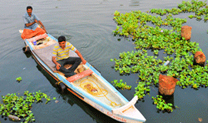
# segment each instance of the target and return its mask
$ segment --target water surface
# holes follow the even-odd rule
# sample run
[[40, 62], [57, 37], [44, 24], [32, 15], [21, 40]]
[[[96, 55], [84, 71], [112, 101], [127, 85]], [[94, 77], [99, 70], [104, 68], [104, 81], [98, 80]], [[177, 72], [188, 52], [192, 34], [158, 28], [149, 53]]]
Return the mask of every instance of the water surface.
[[[81, 52], [84, 57], [90, 64], [94, 65], [109, 82], [115, 79], [122, 79], [129, 84], [133, 86], [131, 90], [119, 90], [128, 100], [132, 99], [135, 91], [134, 89], [137, 85], [137, 74], [133, 74], [128, 76], [120, 76], [112, 67], [114, 62], [110, 62], [110, 58], [118, 58], [120, 52], [134, 50], [134, 46], [131, 41], [125, 40], [127, 39], [112, 34], [112, 31], [116, 28], [116, 24], [113, 19], [113, 14], [115, 10], [124, 13], [135, 10], [139, 10], [145, 12], [153, 8], [170, 8], [177, 7], [177, 4], [182, 2], [182, 0], [98, 0], [41, 0], [32, 1], [24, 0], [1, 0], [0, 9], [0, 33], [1, 37], [0, 42], [0, 76], [0, 95], [5, 95], [8, 93], [18, 93], [23, 94], [24, 91], [29, 90], [30, 92], [34, 92], [40, 90], [48, 95], [52, 97], [56, 97], [60, 102], [56, 103], [52, 101], [47, 104], [43, 103], [34, 104], [32, 108], [37, 123], [79, 123], [83, 122], [88, 123], [116, 122], [116, 121], [106, 116], [80, 100], [70, 93], [62, 94], [54, 84], [56, 82], [39, 66], [37, 64], [31, 56], [22, 52], [23, 42], [18, 31], [19, 29], [23, 29], [23, 23], [22, 16], [26, 11], [26, 6], [30, 5], [34, 7], [34, 12], [39, 17], [49, 33], [57, 38], [58, 36], [63, 35]], [[197, 118], [202, 118], [204, 122], [208, 122], [208, 93], [207, 88], [201, 88], [198, 90], [194, 90], [190, 88], [182, 89], [177, 86], [172, 101], [179, 108], [170, 113], [157, 112], [156, 106], [152, 104], [151, 96], [154, 96], [158, 94], [158, 88], [152, 86], [150, 96], [145, 96], [144, 102], [140, 101], [136, 102], [136, 106], [145, 117], [148, 123], [194, 123], [199, 122]], [[207, 41], [207, 24], [202, 21], [197, 21], [194, 19], [189, 19], [188, 18], [189, 13], [177, 15], [179, 17], [188, 19], [188, 21], [185, 25], [192, 26], [192, 36], [191, 41], [198, 42], [206, 56], [208, 56]], [[0, 119], [1, 123], [10, 123], [10, 121], [4, 117]], [[19, 84], [15, 79], [20, 76], [24, 79]], [[162, 57], [161, 53], [158, 57]]]

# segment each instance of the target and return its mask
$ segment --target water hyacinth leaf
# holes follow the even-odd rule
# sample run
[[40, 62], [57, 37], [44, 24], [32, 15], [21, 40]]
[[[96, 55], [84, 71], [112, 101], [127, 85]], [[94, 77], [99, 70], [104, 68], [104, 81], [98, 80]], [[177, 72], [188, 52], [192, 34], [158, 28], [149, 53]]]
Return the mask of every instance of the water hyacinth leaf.
[[17, 81], [19, 82], [23, 80], [22, 79], [21, 77], [17, 77], [16, 80]]

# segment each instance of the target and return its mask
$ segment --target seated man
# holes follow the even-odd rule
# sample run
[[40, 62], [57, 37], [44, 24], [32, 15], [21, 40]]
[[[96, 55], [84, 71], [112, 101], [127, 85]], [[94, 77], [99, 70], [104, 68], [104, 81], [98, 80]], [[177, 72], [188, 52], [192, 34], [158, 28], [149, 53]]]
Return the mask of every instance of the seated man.
[[[52, 60], [55, 64], [56, 65], [56, 69], [64, 73], [66, 77], [69, 77], [75, 74], [74, 72], [75, 70], [81, 62], [81, 60], [84, 65], [86, 62], [86, 60], [82, 57], [81, 53], [71, 44], [72, 43], [66, 42], [66, 40], [64, 36], [60, 36], [58, 39], [58, 44], [54, 46]], [[74, 51], [79, 57], [68, 57], [70, 56], [69, 52], [70, 50]], [[66, 64], [73, 64], [71, 68], [67, 69], [63, 66]]]
[[[26, 11], [27, 9], [27, 13], [25, 13], [24, 17], [23, 15], [24, 25], [25, 23], [23, 33], [21, 35], [22, 39], [26, 39], [31, 38], [34, 36], [40, 35], [46, 33], [45, 27], [44, 26], [38, 17], [33, 13], [32, 12], [33, 8], [31, 6], [27, 6]], [[38, 23], [40, 24], [42, 28], [38, 27]]]

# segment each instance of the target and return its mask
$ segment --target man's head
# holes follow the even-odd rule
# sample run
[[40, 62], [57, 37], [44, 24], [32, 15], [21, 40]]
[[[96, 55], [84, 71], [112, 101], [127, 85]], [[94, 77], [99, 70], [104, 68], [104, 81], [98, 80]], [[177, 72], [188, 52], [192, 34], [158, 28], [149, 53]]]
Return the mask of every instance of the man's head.
[[58, 37], [59, 46], [62, 48], [65, 48], [66, 40], [64, 36], [59, 36], [61, 37]]
[[32, 13], [33, 8], [31, 6], [27, 6], [26, 10], [27, 10], [28, 15], [31, 15]]

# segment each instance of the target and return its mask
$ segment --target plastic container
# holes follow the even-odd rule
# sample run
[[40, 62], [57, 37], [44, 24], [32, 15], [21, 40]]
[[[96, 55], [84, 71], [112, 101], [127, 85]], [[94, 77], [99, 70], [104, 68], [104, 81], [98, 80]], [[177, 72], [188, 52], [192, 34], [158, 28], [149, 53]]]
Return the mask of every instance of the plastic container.
[[36, 45], [37, 45], [37, 43], [34, 39], [33, 44]]
[[164, 64], [164, 66], [167, 66], [168, 65], [170, 61], [166, 61]]

